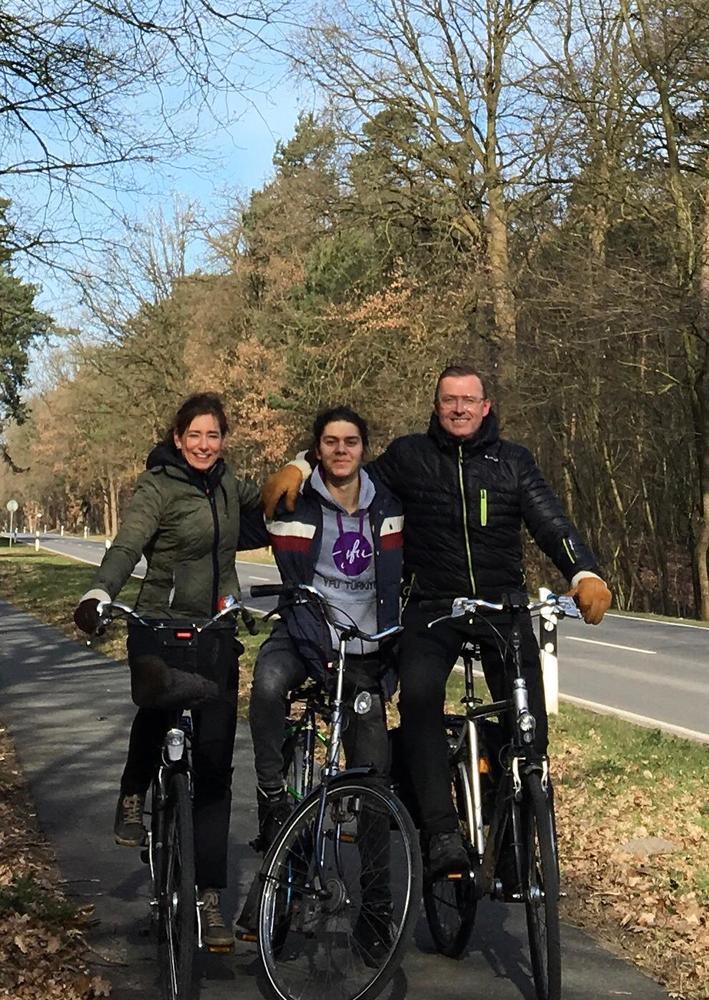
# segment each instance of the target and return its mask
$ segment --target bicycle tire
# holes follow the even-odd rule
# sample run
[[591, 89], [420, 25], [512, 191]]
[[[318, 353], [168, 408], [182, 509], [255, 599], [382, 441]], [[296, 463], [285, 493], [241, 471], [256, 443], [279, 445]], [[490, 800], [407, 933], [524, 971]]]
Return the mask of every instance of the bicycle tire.
[[[423, 892], [424, 907], [428, 924], [435, 947], [440, 954], [450, 958], [460, 958], [467, 947], [474, 928], [477, 906], [474, 884], [471, 879], [452, 878], [446, 875], [425, 880]], [[472, 854], [465, 805], [469, 782], [468, 773], [462, 761], [451, 765], [451, 781], [453, 801], [459, 817], [459, 826], [462, 837]]]
[[188, 1000], [192, 995], [192, 982], [196, 927], [196, 894], [192, 805], [187, 776], [179, 773], [172, 776], [169, 784], [162, 825], [162, 839], [156, 850], [158, 889], [158, 958], [162, 993], [166, 1000]]
[[523, 851], [522, 855], [523, 885], [533, 978], [539, 1000], [561, 1000], [561, 957], [558, 866], [554, 835], [554, 826], [550, 801], [542, 786], [539, 774], [533, 772], [525, 778], [523, 808]]
[[345, 779], [334, 782], [326, 792], [322, 838], [323, 872], [328, 894], [325, 899], [314, 893], [315, 846], [321, 794], [315, 792], [305, 800], [284, 825], [265, 860], [259, 904], [258, 939], [259, 952], [272, 995], [280, 1000], [366, 1000], [382, 990], [396, 972], [413, 929], [421, 890], [421, 860], [415, 828], [405, 808], [388, 789], [366, 779]]

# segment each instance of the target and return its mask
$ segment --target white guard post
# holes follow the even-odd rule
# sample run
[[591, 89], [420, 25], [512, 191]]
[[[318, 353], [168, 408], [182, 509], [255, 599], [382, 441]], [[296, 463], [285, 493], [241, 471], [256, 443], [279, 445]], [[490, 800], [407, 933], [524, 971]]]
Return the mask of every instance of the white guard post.
[[[558, 714], [559, 700], [559, 689], [557, 643], [557, 626], [556, 619], [551, 610], [546, 608], [541, 611], [539, 618], [539, 641], [547, 714]], [[548, 588], [541, 587], [539, 591], [539, 600], [545, 600], [551, 592]]]

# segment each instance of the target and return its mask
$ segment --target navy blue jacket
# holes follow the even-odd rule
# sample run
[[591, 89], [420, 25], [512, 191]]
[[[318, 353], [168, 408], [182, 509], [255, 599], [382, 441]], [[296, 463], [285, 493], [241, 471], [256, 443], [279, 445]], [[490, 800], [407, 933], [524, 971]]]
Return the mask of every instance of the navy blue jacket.
[[[322, 505], [328, 502], [316, 491], [307, 480], [291, 514], [281, 504], [272, 521], [267, 522], [268, 540], [264, 543], [271, 545], [283, 582], [312, 584], [322, 541]], [[403, 520], [401, 503], [384, 487], [374, 479], [375, 497], [368, 510], [374, 548], [378, 631], [399, 624], [403, 537]], [[307, 604], [294, 607], [283, 607], [280, 612], [291, 636], [317, 679], [326, 680], [327, 664], [333, 661], [336, 654], [332, 647], [331, 633], [314, 608]], [[382, 687], [385, 697], [390, 697], [396, 687], [396, 673], [392, 665], [393, 657], [389, 653], [394, 644], [390, 643], [381, 649], [383, 666]]]

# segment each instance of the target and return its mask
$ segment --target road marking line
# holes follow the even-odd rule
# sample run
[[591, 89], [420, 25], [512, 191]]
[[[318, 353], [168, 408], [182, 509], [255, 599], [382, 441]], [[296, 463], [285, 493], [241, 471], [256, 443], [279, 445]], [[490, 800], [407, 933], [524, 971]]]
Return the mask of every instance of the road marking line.
[[604, 705], [570, 695], [560, 694], [560, 699], [602, 714], [617, 716], [624, 720], [649, 728], [657, 728], [663, 731], [683, 738], [692, 739], [700, 742], [709, 743], [709, 733], [704, 733], [652, 718], [643, 716], [629, 711], [610, 706]]
[[701, 624], [695, 624], [682, 621], [671, 621], [640, 617], [622, 613], [615, 612], [611, 613], [609, 612], [606, 617], [606, 621], [611, 621], [616, 618], [636, 621], [649, 624], [668, 625], [676, 627], [684, 627], [704, 630], [709, 632], [709, 627]]
[[[705, 743], [709, 743], [709, 733], [704, 733], [621, 709], [559, 692], [559, 699], [596, 712], [600, 714], [616, 716], [626, 721], [645, 727], [659, 729], [672, 735]], [[462, 664], [458, 663], [452, 668], [459, 673], [465, 673]], [[474, 669], [473, 672], [476, 677], [484, 679], [484, 674], [482, 670]]]
[[621, 650], [630, 651], [651, 655], [656, 655], [657, 651], [611, 643], [579, 637], [573, 636], [566, 634], [563, 641], [574, 641], [599, 645]]

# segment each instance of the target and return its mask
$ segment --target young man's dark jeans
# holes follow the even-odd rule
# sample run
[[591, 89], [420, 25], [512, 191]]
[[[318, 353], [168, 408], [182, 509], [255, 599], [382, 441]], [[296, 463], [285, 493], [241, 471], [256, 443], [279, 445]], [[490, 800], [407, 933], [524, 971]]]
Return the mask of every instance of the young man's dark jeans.
[[[260, 649], [255, 666], [249, 714], [254, 747], [257, 778], [260, 789], [276, 789], [283, 783], [283, 761], [282, 752], [289, 692], [304, 683], [308, 675], [307, 665], [298, 652], [284, 625], [279, 625]], [[346, 707], [342, 737], [347, 767], [372, 766], [382, 781], [389, 772], [389, 750], [384, 703], [379, 686], [380, 661], [378, 655], [347, 658], [344, 689]], [[388, 912], [391, 898], [387, 874], [389, 866], [389, 817], [367, 809], [360, 818], [359, 839], [362, 866], [361, 875], [362, 896], [368, 908]], [[354, 713], [352, 705], [357, 693], [365, 690], [372, 692], [372, 706], [365, 715]]]
[[[494, 701], [506, 697], [506, 687], [499, 647], [504, 647], [510, 629], [509, 618], [499, 615], [490, 618], [490, 625], [478, 619], [476, 625], [469, 626], [466, 619], [442, 622], [429, 629], [426, 624], [441, 613], [422, 612], [416, 602], [410, 601], [401, 619], [404, 627], [399, 646], [401, 742], [417, 801], [423, 830], [428, 834], [457, 830], [457, 817], [451, 800], [447, 742], [444, 731], [443, 711], [447, 679], [458, 657], [463, 642], [473, 640], [480, 644], [485, 677]], [[528, 685], [530, 708], [537, 722], [535, 748], [542, 755], [547, 749], [547, 718], [538, 648], [529, 614], [521, 619], [523, 675]]]
[[[256, 773], [259, 788], [272, 790], [281, 786], [283, 781], [283, 760], [282, 753], [289, 692], [304, 683], [308, 676], [307, 662], [302, 659], [284, 624], [279, 624], [260, 649], [254, 671], [249, 713], [254, 749]], [[378, 677], [380, 668], [378, 656], [347, 657], [344, 692], [347, 706], [342, 738], [348, 767], [372, 765], [381, 776], [387, 775], [389, 754], [384, 705], [379, 689]], [[356, 693], [367, 689], [373, 694], [371, 710], [364, 715], [357, 715], [351, 708]]]

